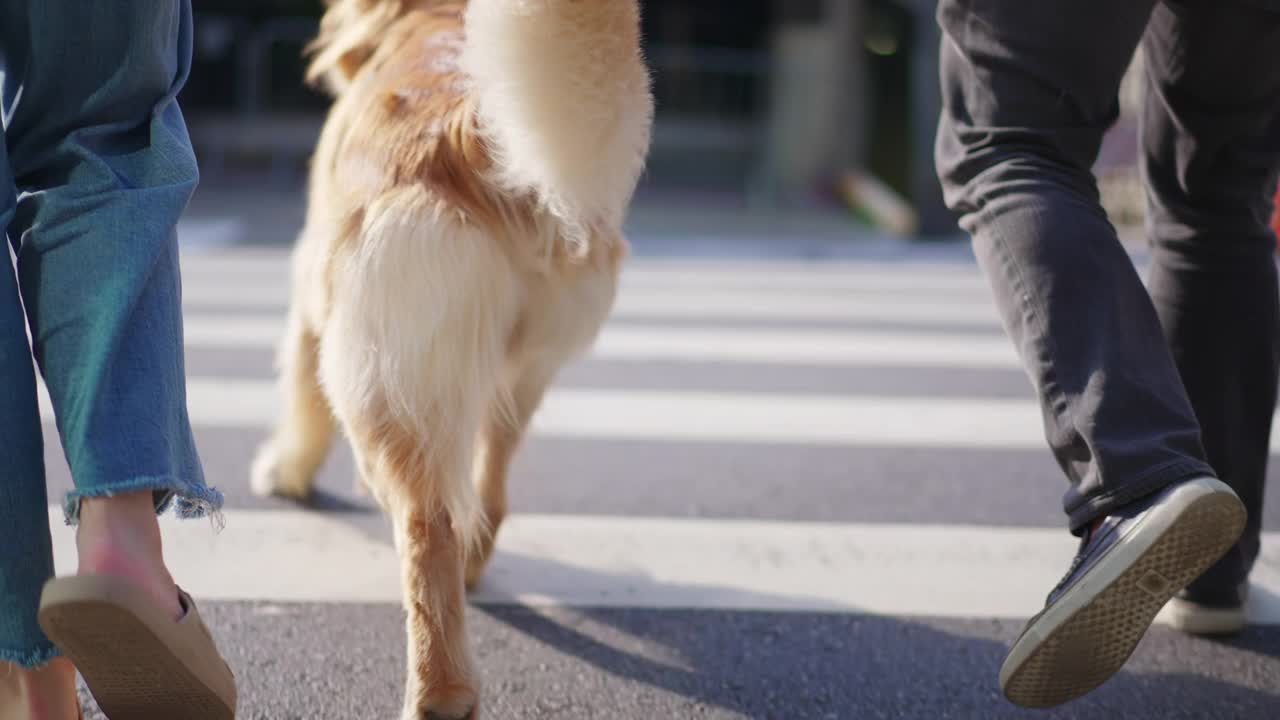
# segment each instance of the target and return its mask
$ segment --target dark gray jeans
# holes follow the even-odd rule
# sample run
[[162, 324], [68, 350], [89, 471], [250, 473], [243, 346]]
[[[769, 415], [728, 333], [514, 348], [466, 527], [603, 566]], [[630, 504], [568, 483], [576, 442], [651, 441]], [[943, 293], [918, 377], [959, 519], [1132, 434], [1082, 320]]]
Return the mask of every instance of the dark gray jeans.
[[[1097, 517], [1190, 476], [1216, 474], [1238, 491], [1251, 515], [1245, 538], [1196, 585], [1208, 592], [1244, 580], [1258, 553], [1262, 500], [1280, 362], [1280, 302], [1275, 261], [1276, 239], [1267, 226], [1280, 167], [1280, 0], [941, 0], [943, 110], [935, 157], [949, 206], [961, 213], [1012, 338], [1040, 397], [1048, 441], [1070, 482], [1064, 504], [1074, 533]], [[1148, 206], [1147, 231], [1154, 255], [1147, 292], [1102, 210], [1091, 169], [1104, 133], [1118, 116], [1117, 88], [1137, 45], [1144, 47], [1148, 71], [1140, 140]]]

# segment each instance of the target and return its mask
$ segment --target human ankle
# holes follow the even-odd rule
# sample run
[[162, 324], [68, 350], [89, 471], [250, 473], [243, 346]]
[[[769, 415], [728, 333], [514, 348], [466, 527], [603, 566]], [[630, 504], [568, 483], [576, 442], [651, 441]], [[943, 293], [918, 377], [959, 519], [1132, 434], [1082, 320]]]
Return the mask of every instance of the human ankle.
[[101, 543], [114, 544], [128, 543], [134, 551], [154, 553], [158, 557], [161, 551], [161, 535], [150, 491], [145, 491], [105, 497], [87, 498], [81, 499], [77, 543], [81, 550]]
[[10, 663], [0, 662], [0, 720], [19, 718], [23, 720], [75, 720], [79, 713], [74, 666], [64, 658], [57, 658], [37, 668], [23, 668]]
[[141, 528], [154, 529], [155, 535], [160, 536], [155, 510], [153, 495], [151, 491], [139, 491], [100, 497], [88, 497], [80, 499], [79, 518], [80, 531], [99, 532], [126, 529], [135, 531]]
[[156, 519], [150, 491], [100, 498], [87, 498], [81, 501], [80, 525], [77, 535], [79, 575], [109, 575], [125, 578], [136, 583], [150, 594], [156, 602], [176, 616], [181, 612], [173, 579], [164, 563], [160, 528]]

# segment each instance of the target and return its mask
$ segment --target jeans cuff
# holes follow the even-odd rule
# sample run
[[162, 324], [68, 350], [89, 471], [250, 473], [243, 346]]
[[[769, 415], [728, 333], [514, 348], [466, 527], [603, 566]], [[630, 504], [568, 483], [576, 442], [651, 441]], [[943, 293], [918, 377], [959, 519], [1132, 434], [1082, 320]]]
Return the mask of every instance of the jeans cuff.
[[61, 652], [54, 646], [46, 641], [44, 645], [36, 649], [28, 651], [11, 650], [0, 648], [0, 662], [6, 662], [14, 664], [21, 668], [28, 669], [38, 668], [61, 656]]
[[81, 500], [85, 498], [99, 498], [150, 490], [155, 496], [156, 514], [162, 514], [172, 505], [178, 518], [193, 519], [209, 516], [213, 518], [216, 526], [222, 524], [221, 510], [224, 500], [222, 493], [205, 485], [180, 478], [170, 477], [138, 477], [125, 482], [99, 488], [77, 489], [68, 494], [63, 504], [64, 520], [69, 525], [76, 525], [79, 519]]
[[1068, 509], [1070, 531], [1078, 536], [1098, 518], [1105, 517], [1122, 507], [1180, 482], [1201, 477], [1218, 477], [1213, 469], [1205, 463], [1193, 460], [1179, 459], [1160, 466], [1138, 479], [1113, 490], [1090, 497], [1075, 507]]

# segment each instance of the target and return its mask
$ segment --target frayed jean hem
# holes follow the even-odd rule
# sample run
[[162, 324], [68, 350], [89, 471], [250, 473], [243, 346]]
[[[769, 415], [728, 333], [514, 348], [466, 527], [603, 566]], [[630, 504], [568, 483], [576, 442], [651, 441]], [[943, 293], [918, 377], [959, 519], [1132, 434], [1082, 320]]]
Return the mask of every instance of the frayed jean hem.
[[162, 514], [172, 505], [176, 516], [182, 519], [213, 518], [216, 525], [221, 525], [221, 508], [224, 502], [222, 493], [213, 488], [181, 478], [169, 477], [139, 477], [125, 482], [103, 487], [74, 490], [68, 494], [63, 504], [64, 518], [67, 525], [76, 525], [79, 519], [81, 500], [85, 498], [100, 498], [150, 490], [155, 495], [156, 514]]
[[33, 669], [38, 668], [61, 656], [61, 652], [51, 644], [46, 644], [34, 650], [24, 651], [11, 650], [0, 648], [0, 662], [12, 663], [23, 669]]

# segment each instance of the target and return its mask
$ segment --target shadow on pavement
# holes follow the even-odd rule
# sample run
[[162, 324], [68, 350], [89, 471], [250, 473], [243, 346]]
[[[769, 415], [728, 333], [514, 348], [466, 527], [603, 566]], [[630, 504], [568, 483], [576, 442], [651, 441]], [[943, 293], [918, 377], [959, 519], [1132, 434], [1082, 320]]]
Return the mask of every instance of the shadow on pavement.
[[[1050, 712], [1025, 711], [1008, 704], [999, 693], [996, 677], [1008, 645], [1021, 629], [1022, 621], [980, 619], [911, 619], [834, 613], [615, 608], [555, 609], [492, 605], [476, 609], [481, 615], [616, 678], [677, 695], [697, 705], [763, 718], [1100, 718], [1271, 718], [1280, 710], [1280, 661], [1247, 660], [1249, 677], [1232, 677], [1243, 665], [1240, 651], [1280, 657], [1280, 629], [1253, 629], [1226, 647], [1190, 650], [1193, 644], [1215, 645], [1158, 627], [1147, 636], [1128, 668], [1092, 695]], [[548, 574], [581, 574], [584, 585], [639, 588], [656, 583], [656, 579], [623, 573], [604, 573], [566, 567], [531, 557], [521, 562], [545, 563]], [[798, 599], [782, 592], [776, 597], [727, 593], [723, 588], [705, 588], [719, 600], [740, 608], [796, 606]], [[696, 595], [705, 589], [687, 586], [676, 590], [678, 596]], [[479, 648], [477, 661], [485, 668], [495, 661]], [[565, 677], [566, 694], [574, 694], [573, 677]]]

